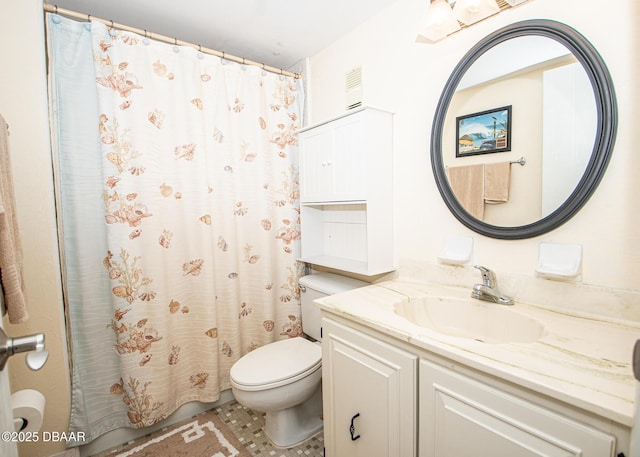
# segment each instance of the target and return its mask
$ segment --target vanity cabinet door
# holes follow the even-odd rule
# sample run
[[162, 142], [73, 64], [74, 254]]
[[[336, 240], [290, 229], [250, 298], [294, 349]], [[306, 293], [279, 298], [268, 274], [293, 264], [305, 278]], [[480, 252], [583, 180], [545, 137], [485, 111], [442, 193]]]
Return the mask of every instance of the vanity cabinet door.
[[570, 457], [604, 457], [613, 456], [615, 451], [615, 438], [588, 425], [557, 413], [441, 366], [422, 359], [420, 365], [420, 404], [419, 408], [420, 426], [419, 437], [420, 457], [452, 457], [463, 456], [486, 457], [504, 456], [513, 457]]
[[329, 319], [323, 318], [323, 393], [325, 457], [410, 457], [416, 454], [416, 401], [415, 397], [417, 361], [416, 356]]

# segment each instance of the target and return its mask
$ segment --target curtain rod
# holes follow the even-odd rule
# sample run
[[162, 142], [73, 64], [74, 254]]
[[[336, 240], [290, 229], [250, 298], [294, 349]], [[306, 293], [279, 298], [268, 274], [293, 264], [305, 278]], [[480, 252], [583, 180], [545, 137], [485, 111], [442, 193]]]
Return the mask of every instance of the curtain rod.
[[111, 28], [132, 32], [156, 40], [171, 44], [191, 47], [203, 53], [220, 57], [224, 59], [247, 65], [257, 66], [268, 72], [296, 78], [301, 78], [300, 74], [273, 67], [257, 62], [225, 53], [198, 45], [155, 33], [114, 22], [115, 21], [102, 19], [94, 16], [59, 7], [56, 5], [44, 2], [44, 10], [47, 12], [58, 14], [72, 18], [81, 20], [101, 22]]

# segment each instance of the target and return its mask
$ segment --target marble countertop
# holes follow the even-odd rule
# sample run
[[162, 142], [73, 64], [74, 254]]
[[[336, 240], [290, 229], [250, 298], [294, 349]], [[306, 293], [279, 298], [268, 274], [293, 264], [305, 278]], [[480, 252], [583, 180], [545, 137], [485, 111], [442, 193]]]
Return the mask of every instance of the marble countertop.
[[[450, 336], [415, 324], [393, 312], [398, 303], [414, 300], [430, 295], [469, 298], [470, 290], [460, 288], [395, 280], [380, 283], [330, 296], [315, 302], [324, 310], [364, 324], [376, 330], [420, 348], [591, 412], [620, 424], [631, 427], [633, 423], [636, 382], [633, 376], [631, 363], [633, 346], [640, 337], [640, 324], [634, 322], [606, 320], [602, 318], [563, 313], [553, 309], [517, 302], [508, 309], [539, 321], [544, 327], [544, 333], [537, 341], [525, 343], [487, 343], [468, 338]], [[479, 301], [486, 306], [503, 306]]]

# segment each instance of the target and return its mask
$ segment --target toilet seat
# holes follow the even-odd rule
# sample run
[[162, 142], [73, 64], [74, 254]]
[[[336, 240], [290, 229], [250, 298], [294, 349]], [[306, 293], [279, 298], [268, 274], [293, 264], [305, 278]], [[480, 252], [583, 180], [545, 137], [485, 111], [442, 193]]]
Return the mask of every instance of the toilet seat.
[[232, 385], [237, 388], [248, 391], [256, 391], [269, 389], [292, 383], [311, 374], [321, 368], [321, 361], [322, 355], [321, 346], [301, 337], [297, 337], [271, 343], [254, 350], [240, 358], [231, 368], [230, 375]]

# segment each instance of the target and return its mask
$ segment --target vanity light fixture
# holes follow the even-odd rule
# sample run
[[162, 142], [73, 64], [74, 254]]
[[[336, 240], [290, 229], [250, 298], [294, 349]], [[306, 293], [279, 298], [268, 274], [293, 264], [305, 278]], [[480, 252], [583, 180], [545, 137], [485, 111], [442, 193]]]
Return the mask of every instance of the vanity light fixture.
[[423, 38], [431, 42], [436, 42], [461, 29], [461, 27], [447, 0], [432, 0], [421, 20], [418, 39]]
[[497, 13], [501, 10], [495, 0], [456, 0], [453, 11], [459, 21], [467, 25], [470, 25]]
[[529, 1], [530, 0], [431, 0], [425, 12], [420, 23], [416, 42], [429, 43], [437, 42], [458, 31], [495, 14]]

